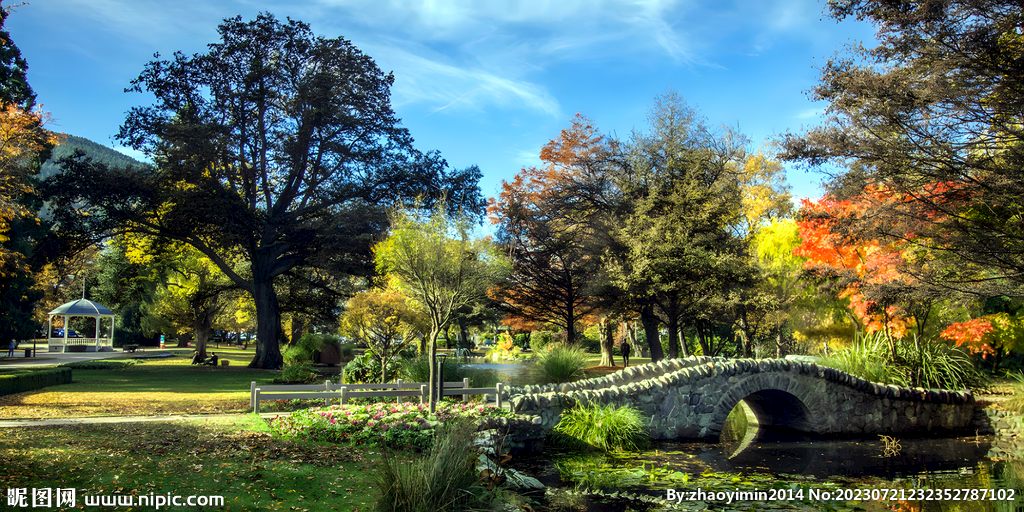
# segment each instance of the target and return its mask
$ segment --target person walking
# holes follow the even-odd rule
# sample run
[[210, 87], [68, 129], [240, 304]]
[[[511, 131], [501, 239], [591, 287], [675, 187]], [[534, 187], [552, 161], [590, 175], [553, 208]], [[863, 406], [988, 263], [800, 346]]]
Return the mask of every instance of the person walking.
[[628, 367], [629, 358], [631, 347], [629, 343], [624, 341], [621, 346], [621, 351], [624, 362], [624, 367]]
[[14, 357], [14, 353], [17, 347], [17, 342], [12, 338], [9, 342], [9, 350], [8, 357]]

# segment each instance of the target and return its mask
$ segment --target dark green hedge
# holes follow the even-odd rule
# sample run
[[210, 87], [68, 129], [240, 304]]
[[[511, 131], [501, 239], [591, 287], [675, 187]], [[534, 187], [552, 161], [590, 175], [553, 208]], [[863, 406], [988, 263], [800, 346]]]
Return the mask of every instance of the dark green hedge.
[[72, 368], [50, 368], [41, 370], [29, 370], [0, 375], [0, 396], [18, 393], [42, 388], [55, 385], [72, 383]]

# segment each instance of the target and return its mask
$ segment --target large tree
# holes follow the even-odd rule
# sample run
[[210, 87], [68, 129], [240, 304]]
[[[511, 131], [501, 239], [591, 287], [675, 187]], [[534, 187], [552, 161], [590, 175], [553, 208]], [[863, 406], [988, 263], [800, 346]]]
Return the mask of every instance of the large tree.
[[[267, 12], [250, 21], [227, 19], [218, 27], [220, 42], [210, 44], [206, 52], [151, 61], [128, 90], [155, 96], [153, 106], [131, 108], [118, 136], [125, 144], [146, 153], [156, 163], [152, 168], [110, 169], [82, 160], [65, 160], [63, 173], [54, 177], [48, 188], [63, 228], [106, 236], [113, 232], [136, 232], [192, 245], [255, 300], [259, 344], [250, 367], [277, 368], [283, 363], [279, 347], [281, 309], [275, 285], [281, 277], [312, 266], [339, 274], [372, 272], [369, 249], [374, 235], [387, 227], [381, 208], [404, 198], [446, 196], [463, 200], [467, 208], [480, 208], [476, 167], [451, 173], [437, 153], [418, 153], [391, 108], [389, 89], [394, 80], [346, 39], [315, 37], [306, 23], [293, 20], [281, 22]], [[234, 265], [236, 254], [248, 264], [243, 272]]]
[[877, 26], [877, 46], [856, 45], [826, 64], [812, 98], [829, 102], [825, 125], [803, 134], [789, 134], [784, 137], [785, 157], [815, 166], [828, 163], [850, 170], [835, 176], [831, 188], [835, 201], [857, 196], [876, 200], [850, 228], [863, 240], [899, 241], [917, 246], [917, 252], [925, 257], [929, 271], [915, 276], [923, 281], [938, 282], [950, 289], [969, 292], [998, 282], [1006, 293], [1021, 294], [1024, 281], [1024, 204], [1019, 193], [1024, 187], [1024, 122], [1024, 57], [1021, 29], [1024, 17], [1019, 0], [932, 0], [917, 2], [895, 2], [879, 0], [836, 0], [828, 3], [830, 15], [838, 20], [854, 17]]
[[676, 93], [670, 92], [657, 98], [649, 114], [649, 131], [635, 133], [629, 148], [630, 161], [629, 172], [621, 177], [620, 188], [631, 209], [617, 233], [625, 250], [620, 257], [608, 261], [616, 281], [639, 305], [653, 356], [660, 351], [660, 337], [650, 317], [653, 312], [668, 329], [670, 358], [685, 354], [685, 344], [681, 345], [679, 334], [683, 325], [693, 328], [707, 355], [717, 350], [710, 342], [712, 327], [740, 298], [737, 290], [749, 285], [752, 270], [745, 262], [743, 247], [735, 226], [739, 221], [743, 196], [740, 179], [746, 139], [731, 130], [712, 127]]
[[406, 295], [418, 303], [429, 320], [428, 348], [431, 361], [429, 383], [431, 412], [435, 411], [438, 386], [435, 374], [438, 336], [445, 331], [460, 309], [484, 299], [489, 288], [498, 282], [507, 274], [508, 264], [504, 257], [489, 240], [472, 238], [470, 217], [458, 214], [449, 217], [440, 203], [427, 219], [418, 219], [404, 211], [395, 212], [392, 218], [392, 231], [390, 236], [374, 248], [377, 266], [381, 273], [390, 275]]
[[605, 304], [601, 291], [603, 283], [601, 256], [611, 242], [610, 215], [618, 201], [614, 186], [615, 168], [622, 165], [622, 154], [617, 141], [600, 133], [591, 121], [578, 114], [570, 126], [542, 148], [540, 156], [545, 166], [522, 169], [511, 182], [503, 182], [502, 191], [489, 207], [492, 223], [497, 224], [497, 240], [509, 251], [513, 271], [504, 285], [496, 289], [493, 294], [515, 315], [526, 319], [553, 324], [564, 329], [570, 342], [577, 339], [577, 325], [583, 318], [596, 312]]
[[50, 149], [57, 143], [57, 136], [43, 127], [47, 119], [47, 114], [34, 108], [36, 96], [26, 79], [27, 64], [4, 26], [11, 8], [0, 6], [0, 338], [4, 343], [9, 338], [25, 339], [34, 337], [39, 324], [32, 319], [33, 308], [42, 295], [36, 284], [33, 274], [43, 267], [53, 251], [46, 236], [46, 224], [38, 219], [36, 213], [42, 205], [41, 199], [35, 194], [34, 177]]

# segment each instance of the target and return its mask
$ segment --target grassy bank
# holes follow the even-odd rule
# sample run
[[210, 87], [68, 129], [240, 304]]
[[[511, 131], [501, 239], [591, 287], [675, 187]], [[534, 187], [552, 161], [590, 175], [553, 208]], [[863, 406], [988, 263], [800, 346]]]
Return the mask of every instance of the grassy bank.
[[84, 495], [140, 494], [224, 496], [225, 507], [209, 507], [204, 510], [327, 510], [366, 511], [370, 509], [375, 491], [371, 475], [380, 455], [372, 449], [353, 450], [344, 446], [271, 437], [263, 421], [251, 414], [233, 419], [215, 419], [166, 423], [136, 423], [4, 429], [0, 438], [0, 488], [76, 488], [80, 506]]

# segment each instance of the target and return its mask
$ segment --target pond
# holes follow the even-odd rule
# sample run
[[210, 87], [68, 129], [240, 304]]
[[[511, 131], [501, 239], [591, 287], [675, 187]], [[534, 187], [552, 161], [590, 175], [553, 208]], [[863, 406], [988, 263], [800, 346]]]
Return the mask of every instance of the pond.
[[502, 376], [504, 380], [511, 380], [519, 376], [524, 369], [531, 363], [527, 362], [518, 362], [496, 363], [483, 357], [471, 357], [467, 359], [468, 362], [462, 367], [473, 369], [487, 369], [496, 370]]
[[[551, 510], [579, 511], [734, 510], [794, 509], [799, 510], [1011, 511], [1024, 511], [1024, 461], [1010, 462], [988, 458], [992, 437], [986, 436], [935, 439], [921, 438], [883, 439], [879, 437], [842, 440], [816, 439], [797, 434], [755, 429], [748, 436], [746, 431], [723, 436], [723, 444], [662, 442], [641, 453], [604, 455], [551, 452], [542, 455], [517, 455], [513, 466], [537, 478], [554, 490], [548, 494]], [[651, 498], [674, 498], [671, 505], [655, 504]], [[856, 500], [858, 491], [865, 500]]]

